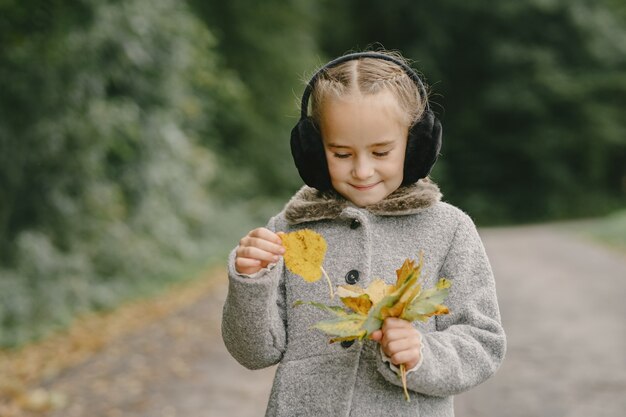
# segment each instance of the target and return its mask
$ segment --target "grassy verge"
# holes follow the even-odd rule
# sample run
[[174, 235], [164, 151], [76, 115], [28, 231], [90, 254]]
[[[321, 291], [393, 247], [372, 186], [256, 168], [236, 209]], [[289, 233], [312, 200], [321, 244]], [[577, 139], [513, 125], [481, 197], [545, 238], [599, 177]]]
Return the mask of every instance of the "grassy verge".
[[612, 248], [626, 252], [626, 209], [614, 213], [606, 217], [584, 221], [576, 224], [574, 228], [576, 232]]

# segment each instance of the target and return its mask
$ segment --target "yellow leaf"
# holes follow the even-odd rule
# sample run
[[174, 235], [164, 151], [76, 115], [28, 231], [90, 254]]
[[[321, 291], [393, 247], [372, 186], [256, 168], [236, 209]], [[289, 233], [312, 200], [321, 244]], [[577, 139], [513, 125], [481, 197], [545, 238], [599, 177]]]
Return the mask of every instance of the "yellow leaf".
[[451, 283], [448, 279], [442, 278], [441, 278], [436, 285], [436, 288], [440, 290], [445, 289], [447, 289], [451, 287]]
[[376, 279], [366, 288], [365, 293], [369, 295], [369, 297], [373, 304], [377, 303], [394, 290], [394, 285], [386, 284], [382, 279]]
[[324, 304], [311, 301], [306, 302], [301, 300], [297, 300], [293, 305], [295, 307], [302, 305], [311, 305], [317, 308], [331, 313], [338, 317], [344, 317], [350, 314], [344, 310], [344, 309], [338, 306], [329, 306]]
[[367, 315], [369, 310], [372, 306], [372, 302], [367, 294], [363, 294], [357, 297], [340, 297], [341, 301], [349, 308], [358, 314]]
[[355, 336], [339, 337], [331, 338], [329, 341], [330, 344], [337, 342], [349, 341], [358, 339], [362, 337], [362, 336], [358, 335], [360, 336]]
[[337, 287], [336, 295], [337, 294], [340, 298], [347, 297], [357, 297], [365, 293], [364, 289], [356, 285], [341, 285]]
[[415, 270], [414, 261], [409, 259], [406, 259], [400, 269], [396, 270], [397, 279], [396, 284], [396, 288], [402, 287], [402, 285], [409, 277]]
[[417, 283], [417, 279], [410, 285], [407, 285], [398, 300], [393, 306], [388, 308], [384, 308], [381, 310], [382, 318], [391, 317], [400, 317], [403, 313], [407, 305], [419, 294], [421, 290], [421, 286]]
[[386, 284], [382, 279], [374, 279], [367, 288], [364, 289], [357, 285], [341, 285], [337, 287], [337, 295], [340, 297], [359, 297], [360, 295], [367, 294], [374, 305], [381, 300], [387, 295], [394, 291], [394, 286], [390, 284]]
[[322, 277], [322, 265], [327, 248], [326, 242], [320, 234], [308, 229], [298, 231], [280, 235], [283, 245], [286, 249], [284, 256], [285, 266], [292, 272], [300, 276], [308, 282], [314, 282], [318, 280]]
[[338, 317], [331, 319], [318, 322], [313, 327], [318, 329], [330, 335], [338, 337], [346, 337], [361, 338], [367, 333], [362, 327], [365, 320], [366, 316], [353, 314], [343, 317]]
[[449, 314], [449, 308], [444, 305], [437, 305], [436, 307], [436, 311], [432, 314], [435, 315], [445, 315]]
[[414, 277], [420, 278], [421, 271], [423, 263], [423, 255], [420, 251], [419, 258], [419, 262], [416, 266], [414, 260], [406, 259], [400, 269], [396, 270], [397, 279], [396, 283], [395, 288], [398, 289], [404, 285], [408, 280]]
[[439, 315], [448, 314], [449, 312], [448, 308], [441, 304], [448, 295], [451, 282], [442, 278], [435, 287], [425, 290], [412, 300], [406, 307], [401, 317], [410, 321], [416, 320], [425, 321], [434, 315]]

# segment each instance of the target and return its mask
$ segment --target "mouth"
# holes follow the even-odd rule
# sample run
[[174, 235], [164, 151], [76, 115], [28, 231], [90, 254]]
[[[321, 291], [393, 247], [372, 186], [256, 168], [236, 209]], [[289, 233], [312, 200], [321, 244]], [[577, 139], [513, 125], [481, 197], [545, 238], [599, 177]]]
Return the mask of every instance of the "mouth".
[[362, 191], [366, 191], [371, 189], [381, 183], [380, 182], [376, 183], [367, 185], [358, 185], [350, 184], [351, 186], [357, 190]]

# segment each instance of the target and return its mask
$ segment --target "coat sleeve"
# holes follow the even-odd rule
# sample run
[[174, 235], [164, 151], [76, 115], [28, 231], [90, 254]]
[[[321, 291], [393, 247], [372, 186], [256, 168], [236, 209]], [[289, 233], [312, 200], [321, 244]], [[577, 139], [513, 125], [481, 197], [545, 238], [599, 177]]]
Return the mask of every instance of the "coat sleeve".
[[[285, 350], [286, 342], [285, 313], [285, 291], [283, 275], [283, 263], [282, 258], [272, 269], [252, 278], [243, 276], [237, 273], [234, 266], [235, 256], [235, 249], [230, 253], [228, 262], [229, 274], [229, 287], [223, 310], [222, 325], [222, 336], [226, 347], [232, 356], [242, 365], [249, 369], [261, 369], [278, 363], [281, 359]], [[273, 218], [267, 225], [268, 229], [275, 231]]]
[[[422, 341], [423, 362], [419, 368], [407, 375], [407, 385], [410, 390], [431, 396], [445, 397], [463, 392], [481, 383], [493, 375], [503, 361], [506, 348], [506, 338], [501, 324], [493, 274], [482, 243], [474, 225], [468, 215], [462, 214], [439, 275], [452, 281], [450, 294], [444, 304], [450, 308], [450, 314], [435, 317], [437, 331], [423, 334]], [[380, 360], [378, 369], [388, 381], [401, 386], [399, 376]]]

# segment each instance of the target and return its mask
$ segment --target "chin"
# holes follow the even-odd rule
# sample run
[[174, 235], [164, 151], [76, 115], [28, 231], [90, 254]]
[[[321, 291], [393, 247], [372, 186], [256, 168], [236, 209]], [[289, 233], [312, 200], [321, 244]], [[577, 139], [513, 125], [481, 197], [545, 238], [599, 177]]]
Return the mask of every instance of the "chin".
[[358, 206], [359, 207], [363, 207], [375, 204], [383, 200], [384, 196], [380, 197], [376, 197], [372, 196], [373, 197], [355, 198], [357, 199], [347, 198], [354, 204]]
[[374, 190], [374, 192], [360, 192], [351, 188], [350, 186], [343, 187], [338, 184], [333, 186], [338, 193], [358, 207], [363, 207], [371, 205], [378, 203], [383, 200], [389, 195], [381, 190]]

